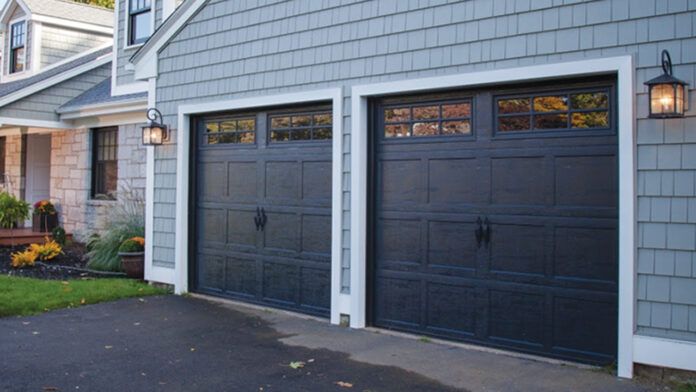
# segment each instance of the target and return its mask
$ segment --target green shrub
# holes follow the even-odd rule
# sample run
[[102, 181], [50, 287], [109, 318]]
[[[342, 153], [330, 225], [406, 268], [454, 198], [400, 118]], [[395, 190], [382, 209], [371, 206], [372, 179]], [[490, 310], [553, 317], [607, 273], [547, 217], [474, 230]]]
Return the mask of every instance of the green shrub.
[[14, 228], [16, 224], [29, 218], [30, 207], [28, 203], [6, 192], [0, 192], [0, 225], [4, 228], [10, 229]]
[[135, 193], [127, 190], [120, 190], [121, 194], [118, 200], [118, 204], [111, 208], [107, 221], [107, 230], [101, 233], [93, 233], [90, 238], [87, 244], [88, 253], [87, 254], [89, 258], [88, 267], [93, 269], [107, 271], [120, 271], [120, 257], [118, 256], [119, 248], [124, 241], [136, 237], [144, 237], [144, 203], [140, 197]]
[[67, 237], [66, 232], [63, 227], [57, 226], [52, 231], [52, 236], [55, 241], [62, 247], [65, 247], [67, 241]]

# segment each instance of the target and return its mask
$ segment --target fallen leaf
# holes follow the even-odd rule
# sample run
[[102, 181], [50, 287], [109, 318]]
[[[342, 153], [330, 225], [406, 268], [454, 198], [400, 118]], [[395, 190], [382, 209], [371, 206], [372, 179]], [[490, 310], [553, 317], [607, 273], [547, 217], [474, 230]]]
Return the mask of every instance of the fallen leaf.
[[290, 362], [289, 366], [294, 369], [299, 369], [304, 367], [305, 366], [305, 362], [299, 361], [292, 361], [294, 362]]
[[142, 372], [141, 374], [142, 376], [146, 376], [146, 373]]
[[312, 363], [316, 360], [314, 359], [310, 359], [306, 362], [311, 363]]
[[132, 325], [136, 326], [139, 326], [140, 324], [140, 322], [137, 322]]
[[141, 302], [147, 302], [142, 298], [137, 299]]
[[113, 346], [109, 345], [103, 347], [108, 350], [113, 348]]
[[37, 331], [33, 331], [32, 334], [35, 335], [39, 335], [39, 332]]
[[347, 388], [352, 388], [353, 386], [353, 384], [351, 383], [340, 381], [336, 381], [338, 382], [334, 383], [340, 387]]
[[192, 347], [191, 349], [190, 347], [190, 351], [192, 352], [196, 351], [196, 349]]
[[23, 325], [28, 325], [31, 323], [29, 322], [22, 322]]
[[56, 391], [60, 390], [56, 387], [49, 386], [45, 387], [42, 387], [43, 391]]
[[69, 285], [69, 282], [67, 281], [62, 281], [62, 284], [65, 285]]
[[84, 305], [86, 303], [86, 299], [84, 298], [82, 298], [80, 302], [80, 303]]

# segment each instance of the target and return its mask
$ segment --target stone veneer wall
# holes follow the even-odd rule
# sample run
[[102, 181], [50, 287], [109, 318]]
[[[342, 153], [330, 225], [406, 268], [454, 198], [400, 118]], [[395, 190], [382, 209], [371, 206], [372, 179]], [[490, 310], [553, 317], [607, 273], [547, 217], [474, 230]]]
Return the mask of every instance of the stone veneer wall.
[[22, 198], [23, 194], [25, 180], [22, 168], [22, 159], [24, 147], [23, 139], [23, 135], [10, 135], [6, 137], [5, 169], [7, 177], [6, 178], [7, 183], [4, 186], [4, 190], [10, 192], [17, 197]]
[[118, 160], [119, 192], [117, 201], [90, 200], [91, 178], [91, 130], [75, 130], [57, 131], [52, 134], [51, 171], [51, 199], [56, 205], [61, 216], [61, 224], [80, 241], [86, 240], [90, 233], [102, 231], [108, 226], [109, 212], [131, 192], [138, 195], [144, 200], [146, 168], [146, 149], [140, 144], [140, 128], [135, 125], [119, 126], [118, 141]]

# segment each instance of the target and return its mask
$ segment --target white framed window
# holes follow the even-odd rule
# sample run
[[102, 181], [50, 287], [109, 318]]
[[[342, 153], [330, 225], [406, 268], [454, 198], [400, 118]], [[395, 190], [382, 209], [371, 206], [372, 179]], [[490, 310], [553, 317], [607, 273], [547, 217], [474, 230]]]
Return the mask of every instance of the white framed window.
[[129, 46], [142, 44], [149, 38], [152, 33], [152, 20], [153, 16], [151, 0], [129, 0], [129, 5], [127, 10], [128, 16], [128, 30], [127, 43]]
[[9, 73], [18, 73], [24, 71], [26, 66], [26, 49], [25, 45], [26, 39], [26, 21], [20, 21], [11, 25], [10, 32], [10, 48], [9, 54], [10, 56]]

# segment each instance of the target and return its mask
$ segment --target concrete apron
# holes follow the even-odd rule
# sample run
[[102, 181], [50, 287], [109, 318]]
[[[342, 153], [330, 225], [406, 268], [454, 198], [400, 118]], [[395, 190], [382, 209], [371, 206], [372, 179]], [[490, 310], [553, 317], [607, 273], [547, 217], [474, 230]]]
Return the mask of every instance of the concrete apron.
[[330, 325], [325, 319], [223, 299], [194, 294], [195, 297], [215, 302], [234, 310], [254, 315], [270, 323], [273, 328], [286, 337], [279, 340], [285, 344], [313, 349], [326, 349], [347, 354], [355, 361], [376, 365], [392, 366], [407, 370], [450, 386], [472, 391], [645, 391], [645, 387], [629, 380], [619, 379], [601, 369], [584, 365], [517, 353], [432, 339], [424, 339], [418, 336], [371, 328], [358, 330]]

